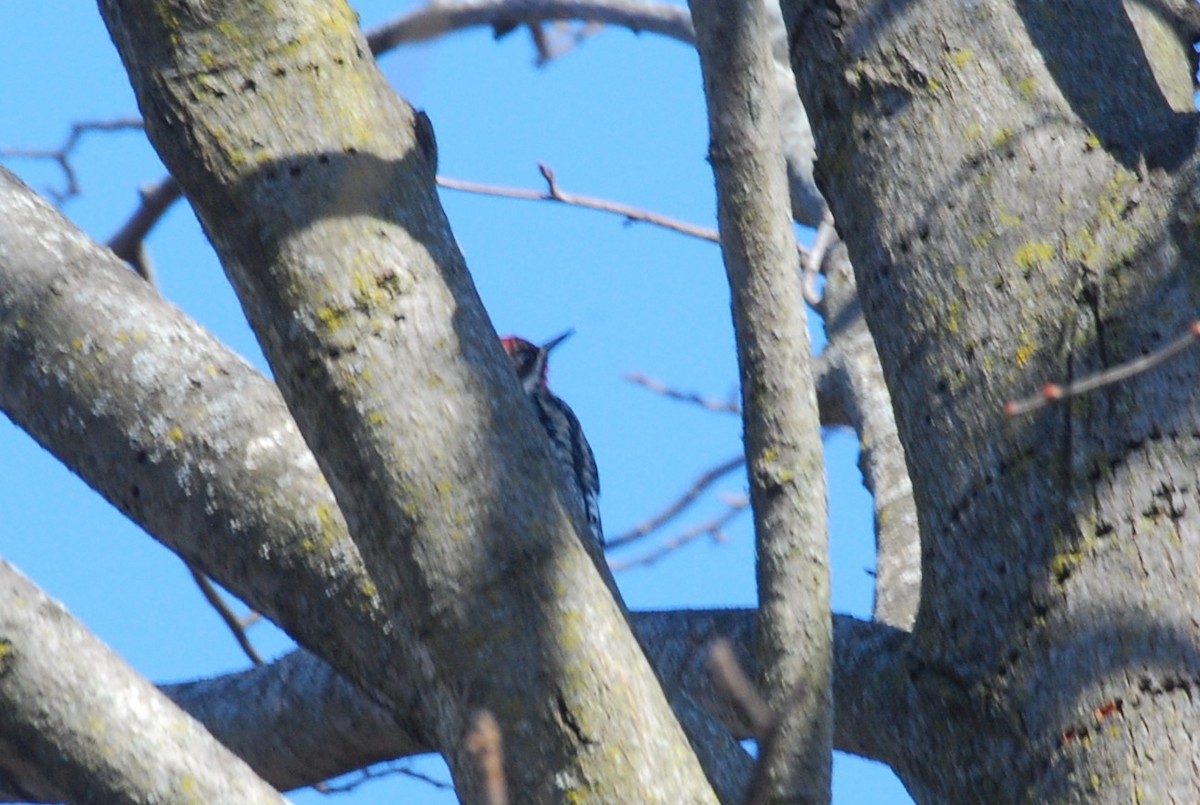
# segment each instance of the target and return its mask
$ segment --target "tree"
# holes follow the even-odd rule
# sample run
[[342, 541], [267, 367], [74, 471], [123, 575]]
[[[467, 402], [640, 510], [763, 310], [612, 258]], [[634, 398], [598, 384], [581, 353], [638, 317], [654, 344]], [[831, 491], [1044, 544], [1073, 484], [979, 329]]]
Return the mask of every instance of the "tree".
[[[1191, 5], [952, 3], [795, 2], [784, 5], [790, 64], [822, 154], [815, 175], [844, 241], [829, 253], [823, 311], [831, 341], [816, 378], [824, 424], [853, 424], [865, 441], [864, 474], [877, 496], [878, 591], [874, 621], [833, 617], [832, 656], [817, 624], [830, 624], [822, 579], [820, 490], [798, 488], [816, 428], [788, 419], [809, 404], [789, 390], [803, 374], [796, 300], [778, 277], [781, 195], [772, 128], [761, 19], [696, 3], [724, 241], [734, 297], [763, 607], [747, 612], [624, 613], [603, 566], [580, 539], [582, 515], [564, 501], [432, 191], [438, 149], [425, 124], [381, 81], [345, 7], [324, 3], [175, 5], [156, 11], [112, 0], [100, 6], [136, 89], [149, 136], [203, 221], [271, 363], [278, 391], [8, 176], [0, 186], [0, 407], [155, 537], [278, 623], [309, 650], [244, 675], [167, 690], [258, 772], [240, 765], [53, 608], [26, 581], [5, 568], [3, 711], [9, 785], [22, 796], [142, 802], [183, 783], [205, 800], [273, 798], [258, 776], [285, 788], [381, 758], [434, 749], [445, 754], [463, 799], [486, 802], [499, 778], [486, 758], [503, 748], [503, 781], [516, 801], [737, 801], [751, 771], [733, 737], [760, 737], [768, 796], [820, 798], [830, 737], [825, 689], [835, 702], [834, 746], [888, 762], [918, 801], [1192, 799], [1191, 692], [1195, 677], [1195, 407], [1186, 391], [1198, 357], [1190, 351], [1126, 383], [1007, 419], [1001, 407], [1050, 379], [1079, 378], [1157, 349], [1187, 329], [1195, 308], [1189, 270], [1195, 228]], [[757, 641], [768, 714], [731, 712], [694, 647], [721, 633], [752, 669]], [[789, 149], [793, 214], [815, 225], [805, 153]], [[290, 769], [268, 737], [312, 738]], [[331, 701], [305, 737], [282, 722]], [[254, 709], [285, 678], [293, 704]], [[359, 740], [333, 741], [346, 717]]]

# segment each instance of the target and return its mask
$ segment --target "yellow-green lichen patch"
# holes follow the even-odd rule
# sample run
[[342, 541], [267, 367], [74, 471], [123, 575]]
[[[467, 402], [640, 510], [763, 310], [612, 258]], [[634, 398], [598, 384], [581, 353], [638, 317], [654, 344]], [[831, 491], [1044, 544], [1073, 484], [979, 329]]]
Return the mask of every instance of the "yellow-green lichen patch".
[[994, 239], [997, 234], [991, 230], [986, 231], [972, 235], [969, 241], [974, 249], [986, 249]]
[[1063, 254], [1066, 259], [1072, 262], [1077, 262], [1089, 267], [1096, 267], [1103, 254], [1103, 250], [1097, 242], [1091, 229], [1087, 227], [1082, 227], [1063, 243]]
[[1025, 101], [1033, 101], [1036, 96], [1037, 81], [1034, 78], [1030, 77], [1022, 80], [1017, 84], [1017, 90]]
[[996, 210], [997, 219], [1002, 226], [1006, 228], [1013, 229], [1020, 228], [1023, 222], [1020, 217], [1010, 212], [1002, 205], [998, 204]]
[[328, 548], [333, 546], [337, 539], [340, 533], [335, 516], [333, 507], [325, 503], [317, 505], [316, 515], [321, 528], [324, 546]]
[[1028, 362], [1037, 349], [1037, 345], [1027, 340], [1016, 349], [1015, 357], [1016, 362], [1019, 367], [1024, 367]]
[[954, 66], [961, 69], [972, 62], [975, 58], [974, 50], [967, 48], [959, 48], [950, 52], [950, 59]]
[[[355, 271], [353, 277], [355, 306], [361, 310], [370, 310], [384, 305], [403, 292], [403, 284], [399, 276], [394, 271], [378, 274], [371, 270]], [[365, 261], [374, 262], [374, 256], [368, 252], [362, 252], [360, 258]]]
[[947, 331], [953, 334], [958, 334], [960, 327], [960, 322], [961, 306], [957, 301], [953, 301], [947, 306], [946, 313], [946, 319], [945, 323]]
[[1013, 259], [1015, 264], [1022, 269], [1027, 270], [1049, 261], [1054, 255], [1054, 246], [1046, 241], [1027, 241], [1014, 252]]
[[179, 788], [185, 802], [203, 803], [205, 800], [202, 794], [198, 780], [192, 774], [184, 774], [179, 780]]
[[317, 318], [324, 326], [328, 332], [332, 333], [337, 331], [345, 324], [349, 317], [348, 311], [331, 307], [324, 306], [317, 309], [316, 314]]
[[1060, 584], [1078, 567], [1086, 560], [1086, 553], [1083, 549], [1079, 550], [1060, 553], [1051, 559], [1049, 569], [1054, 580]]

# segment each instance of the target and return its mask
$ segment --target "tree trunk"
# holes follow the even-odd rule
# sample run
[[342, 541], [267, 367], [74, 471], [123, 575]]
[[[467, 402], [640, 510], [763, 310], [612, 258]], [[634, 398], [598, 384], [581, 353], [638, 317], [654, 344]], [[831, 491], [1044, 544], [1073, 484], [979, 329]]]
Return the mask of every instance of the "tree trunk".
[[[172, 3], [170, 9], [106, 0], [100, 8], [131, 78], [151, 141], [182, 186], [221, 257], [296, 423], [319, 463], [367, 567], [387, 620], [379, 639], [394, 659], [357, 679], [403, 712], [413, 705], [413, 691], [390, 666], [401, 665], [422, 681], [416, 710], [448, 762], [463, 800], [480, 801], [490, 787], [466, 740], [480, 710], [499, 721], [509, 793], [515, 802], [715, 801], [715, 796], [634, 637], [608, 577], [578, 536], [587, 533], [583, 514], [559, 488], [545, 445], [475, 291], [434, 194], [435, 145], [429, 132], [383, 80], [345, 3], [297, 0], [268, 7], [248, 2]], [[333, 664], [345, 663], [338, 645], [312, 647]]]
[[1195, 131], [1189, 47], [1163, 20], [1115, 1], [962, 3], [819, 0], [784, 4], [793, 66], [817, 136], [819, 181], [850, 250], [863, 303], [895, 405], [921, 521], [923, 576], [920, 609], [906, 652], [912, 727], [924, 740], [894, 747], [893, 766], [914, 792], [951, 801], [1194, 802], [1198, 796], [1195, 686], [1200, 682], [1199, 619], [1200, 510], [1195, 469], [1200, 463], [1200, 424], [1194, 392], [1200, 360], [1195, 350], [1141, 377], [1022, 417], [1005, 419], [1001, 406], [1050, 382], [1080, 377], [1144, 354], [1184, 332], [1198, 307]]

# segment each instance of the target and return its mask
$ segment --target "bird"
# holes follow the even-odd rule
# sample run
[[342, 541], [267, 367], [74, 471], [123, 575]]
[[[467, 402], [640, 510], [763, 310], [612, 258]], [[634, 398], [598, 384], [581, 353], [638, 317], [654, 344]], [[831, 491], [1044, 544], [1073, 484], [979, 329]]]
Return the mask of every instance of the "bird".
[[531, 402], [553, 448], [552, 453], [560, 468], [572, 482], [571, 487], [579, 492], [594, 543], [603, 548], [604, 542], [599, 506], [600, 482], [594, 455], [577, 417], [567, 403], [550, 391], [547, 381], [549, 353], [575, 332], [570, 329], [539, 346], [518, 336], [501, 337], [501, 342], [513, 365], [527, 397]]

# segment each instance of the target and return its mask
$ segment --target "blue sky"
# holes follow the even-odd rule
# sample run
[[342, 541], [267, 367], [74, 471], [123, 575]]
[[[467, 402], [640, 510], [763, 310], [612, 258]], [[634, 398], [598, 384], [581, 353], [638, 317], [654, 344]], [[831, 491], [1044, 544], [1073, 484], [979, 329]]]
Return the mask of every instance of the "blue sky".
[[[618, 535], [667, 505], [707, 469], [740, 452], [738, 419], [658, 397], [622, 379], [627, 372], [643, 373], [680, 389], [722, 399], [735, 395], [737, 372], [727, 289], [717, 247], [645, 225], [627, 226], [613, 216], [544, 203], [485, 198], [442, 191], [453, 229], [498, 331], [542, 340], [573, 326], [578, 333], [553, 355], [551, 386], [575, 408], [595, 449], [603, 484], [602, 509], [607, 534]], [[565, 190], [618, 200], [705, 226], [716, 226], [702, 91], [695, 52], [673, 41], [610, 28], [564, 57], [538, 70], [528, 35], [520, 30], [497, 42], [483, 29], [383, 56], [381, 67], [399, 93], [430, 115], [438, 135], [441, 174], [471, 181], [542, 188], [537, 162], [547, 163]], [[9, 421], [0, 417], [0, 553], [55, 597], [143, 674], [158, 682], [241, 670], [247, 661], [196, 590], [181, 562], [113, 510]], [[74, 122], [136, 116], [136, 104], [93, 2], [0, 4], [0, 149], [56, 147]], [[620, 572], [618, 580], [630, 608], [749, 606], [755, 602], [752, 539], [748, 514], [727, 526], [722, 544], [705, 537], [650, 566]], [[179, 203], [156, 229], [148, 244], [163, 294], [265, 371], [265, 365], [223, 274], [188, 207]], [[78, 149], [75, 163], [84, 195], [66, 203], [63, 212], [99, 241], [106, 240], [134, 209], [138, 188], [165, 175], [144, 137], [134, 132], [90, 135]], [[869, 617], [873, 552], [871, 503], [861, 485], [853, 433], [827, 433], [834, 610]], [[841, 755], [835, 761], [834, 803], [909, 803], [889, 769]], [[745, 477], [733, 474], [697, 506], [655, 537], [611, 554], [612, 560], [631, 560], [724, 510], [719, 496], [745, 493]], [[345, 803], [453, 803], [453, 795], [413, 780], [393, 776], [337, 798]], [[3, 162], [39, 191], [63, 186], [62, 174], [54, 164], [7, 159]], [[354, 2], [368, 28], [403, 11], [405, 2]], [[263, 625], [250, 633], [263, 654], [275, 657], [290, 645], [286, 637]], [[421, 760], [412, 767], [443, 780], [449, 779], [437, 760]], [[325, 796], [307, 790], [290, 795], [295, 802], [328, 802]]]

